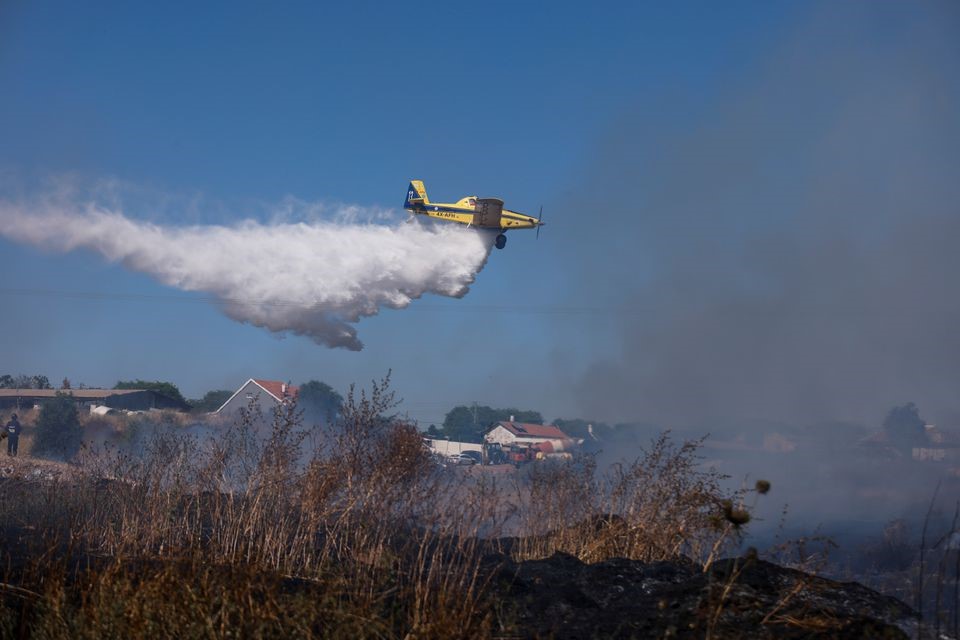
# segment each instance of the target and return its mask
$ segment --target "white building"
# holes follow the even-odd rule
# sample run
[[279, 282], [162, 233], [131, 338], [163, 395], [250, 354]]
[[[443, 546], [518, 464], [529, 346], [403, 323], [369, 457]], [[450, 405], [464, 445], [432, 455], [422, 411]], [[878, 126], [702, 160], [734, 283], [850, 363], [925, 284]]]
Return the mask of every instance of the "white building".
[[266, 415], [276, 407], [295, 398], [299, 391], [298, 387], [277, 381], [249, 379], [214, 413], [223, 415], [237, 413], [242, 408], [246, 408], [252, 400], [258, 399], [261, 411]]
[[424, 438], [424, 442], [430, 450], [440, 455], [450, 457], [468, 451], [483, 452], [483, 445], [475, 443], [452, 441], [444, 439], [438, 439]]
[[557, 445], [563, 442], [568, 442], [572, 439], [555, 425], [543, 425], [510, 421], [500, 421], [491, 427], [484, 436], [485, 442], [498, 443], [505, 447], [516, 444], [526, 446], [546, 442]]

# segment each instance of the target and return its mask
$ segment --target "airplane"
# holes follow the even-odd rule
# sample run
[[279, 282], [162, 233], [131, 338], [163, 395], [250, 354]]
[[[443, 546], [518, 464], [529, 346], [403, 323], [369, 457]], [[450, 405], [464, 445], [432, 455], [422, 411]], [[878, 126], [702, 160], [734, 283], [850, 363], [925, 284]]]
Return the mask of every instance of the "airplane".
[[500, 232], [496, 237], [495, 246], [499, 249], [504, 249], [506, 242], [505, 231], [512, 229], [536, 228], [539, 236], [539, 227], [543, 225], [541, 209], [539, 218], [504, 209], [503, 200], [496, 198], [481, 198], [474, 196], [465, 197], [454, 203], [433, 203], [428, 199], [424, 183], [419, 180], [412, 180], [409, 185], [403, 209], [410, 211], [415, 215], [424, 215], [484, 229], [494, 229]]

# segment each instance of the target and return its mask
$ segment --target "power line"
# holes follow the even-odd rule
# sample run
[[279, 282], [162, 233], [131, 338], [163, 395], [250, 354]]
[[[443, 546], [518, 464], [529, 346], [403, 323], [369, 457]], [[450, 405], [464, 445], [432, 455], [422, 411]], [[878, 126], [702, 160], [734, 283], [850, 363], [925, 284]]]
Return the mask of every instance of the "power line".
[[[243, 299], [204, 295], [151, 294], [96, 291], [79, 291], [27, 288], [0, 288], [0, 295], [60, 298], [82, 300], [95, 300], [219, 304], [243, 305], [250, 306], [310, 308], [317, 306], [289, 300]], [[621, 307], [574, 306], [544, 305], [540, 306], [467, 304], [447, 305], [417, 302], [404, 311], [437, 311], [467, 313], [517, 313], [558, 315], [632, 313], [643, 312], [641, 308]]]
[[[80, 291], [28, 288], [0, 288], [0, 296], [22, 296], [90, 300], [146, 302], [219, 304], [286, 308], [323, 309], [321, 304], [307, 304], [293, 300], [229, 298], [206, 294], [192, 295], [128, 293], [100, 291]], [[643, 306], [603, 305], [588, 306], [468, 304], [460, 302], [449, 304], [435, 304], [414, 300], [409, 307], [404, 307], [404, 313], [434, 312], [549, 315], [570, 316], [655, 314], [664, 311], [660, 306]], [[913, 314], [914, 310], [908, 306], [900, 309], [881, 306], [874, 307], [868, 306], [853, 307], [834, 304], [815, 305], [805, 304], [792, 308], [773, 303], [767, 307], [749, 310], [733, 307], [726, 312], [738, 316], [773, 316], [784, 314], [814, 316], [891, 316]], [[726, 315], [724, 310], [710, 309], [710, 315]], [[391, 307], [385, 306], [383, 311], [390, 311]]]

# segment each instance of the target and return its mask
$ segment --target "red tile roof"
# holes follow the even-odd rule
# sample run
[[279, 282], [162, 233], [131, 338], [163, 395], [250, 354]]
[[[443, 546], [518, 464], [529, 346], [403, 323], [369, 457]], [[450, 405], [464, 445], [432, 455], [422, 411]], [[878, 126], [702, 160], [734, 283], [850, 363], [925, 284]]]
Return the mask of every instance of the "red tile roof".
[[[298, 394], [299, 388], [295, 386], [284, 383], [280, 381], [263, 380], [253, 379], [254, 382], [265, 390], [277, 400], [282, 401], [284, 396], [295, 398]], [[286, 385], [285, 390], [284, 394], [284, 385]]]
[[497, 423], [518, 437], [530, 437], [556, 439], [569, 439], [569, 436], [557, 427], [553, 425], [545, 425], [505, 421], [501, 421]]

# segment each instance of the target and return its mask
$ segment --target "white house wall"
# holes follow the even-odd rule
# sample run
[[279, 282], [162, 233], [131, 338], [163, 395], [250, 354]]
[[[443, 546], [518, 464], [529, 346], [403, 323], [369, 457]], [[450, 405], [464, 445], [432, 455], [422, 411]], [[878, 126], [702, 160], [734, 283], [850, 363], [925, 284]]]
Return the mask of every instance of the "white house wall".
[[484, 436], [485, 441], [498, 443], [502, 446], [508, 446], [512, 444], [523, 445], [529, 445], [547, 442], [558, 444], [564, 441], [564, 439], [532, 436], [517, 436], [501, 425], [498, 425]]
[[515, 435], [500, 425], [499, 425], [484, 435], [484, 440], [488, 442], [501, 444], [501, 446], [507, 446], [514, 443], [517, 439]]
[[450, 456], [467, 451], [471, 451], [482, 452], [482, 444], [455, 441], [451, 441], [444, 439], [431, 439], [427, 439], [429, 445], [432, 450], [441, 455]]

